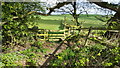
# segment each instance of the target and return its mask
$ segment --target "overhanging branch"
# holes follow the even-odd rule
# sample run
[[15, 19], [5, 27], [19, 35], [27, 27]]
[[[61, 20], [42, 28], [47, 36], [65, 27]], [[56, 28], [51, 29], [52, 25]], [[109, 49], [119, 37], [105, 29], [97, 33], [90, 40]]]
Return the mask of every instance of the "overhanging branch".
[[98, 1], [100, 2], [96, 1], [98, 2], [92, 0], [88, 0], [88, 1], [97, 5], [103, 8], [106, 8], [116, 12], [118, 11], [118, 7], [120, 7], [120, 6], [119, 6], [116, 4], [109, 3], [107, 2], [103, 2], [100, 0]]
[[63, 3], [58, 3], [57, 5], [52, 8], [49, 8], [50, 10], [48, 14], [49, 16], [54, 10], [55, 9], [59, 9], [59, 8], [64, 6], [65, 5], [72, 3], [70, 2], [61, 2]]

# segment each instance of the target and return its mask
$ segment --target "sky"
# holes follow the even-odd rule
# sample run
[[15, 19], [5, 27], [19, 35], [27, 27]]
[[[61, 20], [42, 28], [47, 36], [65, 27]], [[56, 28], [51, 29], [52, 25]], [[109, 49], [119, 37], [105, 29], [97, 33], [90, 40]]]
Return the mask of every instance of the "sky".
[[[41, 0], [39, 1], [50, 3], [56, 3], [58, 1], [67, 1], [67, 0]], [[109, 3], [116, 3], [114, 4], [120, 3], [120, 0], [101, 0]], [[82, 2], [86, 2], [86, 0], [76, 0]], [[73, 0], [69, 0], [68, 1], [72, 1]], [[93, 1], [94, 1], [95, 0], [93, 0]]]
[[[101, 10], [98, 11], [97, 9], [91, 8], [86, 9], [88, 10], [88, 14], [95, 14], [106, 15], [111, 13], [105, 12]], [[56, 5], [56, 2], [61, 1], [67, 1], [65, 0], [53, 0], [55, 1], [51, 0], [40, 0], [47, 3], [48, 4], [50, 4], [48, 5], [52, 7]], [[120, 3], [120, 0], [102, 0], [105, 2], [117, 4]], [[87, 2], [84, 0], [77, 0], [80, 2]], [[54, 12], [51, 14], [60, 14], [62, 13]], [[115, 12], [111, 12], [113, 13], [112, 14], [115, 14]], [[80, 12], [78, 11], [77, 11], [78, 13]], [[96, 7], [98, 7], [97, 5]], [[83, 14], [85, 14], [84, 12]]]
[[120, 3], [120, 0], [102, 0], [109, 3], [114, 3], [116, 4]]

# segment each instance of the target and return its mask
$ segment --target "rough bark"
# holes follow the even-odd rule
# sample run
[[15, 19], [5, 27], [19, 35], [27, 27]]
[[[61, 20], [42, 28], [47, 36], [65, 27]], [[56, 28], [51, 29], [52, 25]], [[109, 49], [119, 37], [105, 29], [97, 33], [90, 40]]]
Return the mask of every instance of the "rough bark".
[[76, 5], [77, 5], [75, 1], [72, 5], [74, 9], [74, 11], [72, 15], [75, 20], [77, 26], [79, 26], [78, 17], [77, 13], [77, 9]]

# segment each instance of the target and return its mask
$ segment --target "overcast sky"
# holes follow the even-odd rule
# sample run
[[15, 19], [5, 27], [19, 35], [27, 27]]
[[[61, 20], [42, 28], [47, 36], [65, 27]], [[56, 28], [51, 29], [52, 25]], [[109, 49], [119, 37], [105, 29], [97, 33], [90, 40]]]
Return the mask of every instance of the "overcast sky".
[[[67, 1], [67, 0], [41, 0], [39, 1], [50, 3], [56, 3], [58, 1]], [[111, 3], [116, 3], [114, 4], [120, 3], [120, 0], [101, 0], [103, 1]], [[76, 0], [82, 2], [86, 2], [88, 0]], [[68, 1], [72, 1], [73, 0], [69, 0]], [[95, 0], [93, 0], [93, 1], [94, 1]]]
[[103, 1], [111, 3], [115, 3], [116, 4], [120, 3], [120, 0], [103, 0]]
[[[109, 14], [108, 12], [105, 12], [101, 10], [98, 10], [93, 8], [88, 8], [87, 10], [88, 10], [88, 12], [89, 14], [101, 14], [101, 15]], [[58, 1], [66, 1], [66, 0], [40, 0], [47, 3], [47, 4], [49, 4], [49, 6], [55, 6], [57, 1], [58, 2]], [[114, 4], [117, 4], [120, 3], [120, 0], [103, 0], [104, 2], [108, 2], [108, 3], [114, 3]], [[84, 0], [78, 0], [79, 2], [88, 2]], [[52, 14], [61, 14], [57, 12], [57, 13], [52, 13]], [[113, 15], [115, 12], [112, 12]], [[79, 11], [76, 11], [79, 12]], [[82, 13], [85, 14], [85, 13]], [[98, 7], [98, 6], [97, 6]], [[111, 14], [111, 13], [110, 14]]]

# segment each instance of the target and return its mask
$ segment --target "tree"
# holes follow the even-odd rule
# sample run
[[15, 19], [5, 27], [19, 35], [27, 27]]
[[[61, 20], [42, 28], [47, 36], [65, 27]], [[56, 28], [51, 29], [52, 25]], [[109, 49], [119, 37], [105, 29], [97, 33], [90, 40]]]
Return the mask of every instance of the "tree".
[[2, 39], [3, 37], [2, 41], [3, 45], [5, 45], [9, 46], [9, 44], [12, 44], [12, 46], [15, 45], [22, 45], [26, 43], [26, 41], [30, 39], [31, 35], [30, 31], [28, 27], [29, 24], [30, 26], [30, 23], [28, 21], [31, 16], [32, 16], [31, 14], [35, 13], [39, 8], [39, 12], [41, 9], [41, 12], [45, 12], [44, 11], [41, 6], [40, 3], [36, 2], [2, 2], [2, 22], [4, 22], [2, 26]]
[[[117, 40], [116, 38], [115, 40], [119, 41], [118, 42], [118, 45], [115, 44], [115, 47], [109, 48], [111, 47], [106, 47], [105, 49], [101, 49], [102, 52], [96, 53], [97, 55], [95, 55], [95, 52], [98, 52], [95, 50], [99, 50], [97, 49], [93, 50], [92, 48], [92, 51], [89, 51], [91, 56], [91, 54], [93, 54], [96, 56], [99, 55], [101, 57], [96, 57], [92, 56], [93, 59], [98, 58], [97, 62], [99, 63], [97, 64], [100, 65], [102, 64], [104, 66], [120, 66], [120, 61], [119, 63], [120, 59], [117, 58], [120, 56], [119, 52], [120, 54], [120, 48], [119, 50], [120, 44], [119, 45], [120, 39]], [[100, 2], [95, 2], [95, 0], [87, 0], [91, 3], [93, 3], [103, 8], [109, 9], [116, 12], [113, 17], [109, 18], [111, 19], [107, 21], [109, 22], [108, 27], [108, 28], [112, 29], [114, 28], [111, 28], [111, 26], [115, 28], [116, 29], [120, 29], [120, 5], [119, 4], [115, 4], [106, 2], [102, 2], [101, 0], [96, 0]], [[50, 12], [54, 11], [55, 7], [59, 7], [60, 9], [61, 6], [64, 6], [64, 4], [63, 3], [59, 3], [59, 5], [62, 5], [60, 6], [57, 6], [57, 4], [54, 8], [50, 8], [50, 10], [49, 15], [50, 13]], [[90, 65], [92, 61], [93, 62], [95, 62], [94, 61], [90, 59], [89, 62], [90, 60]], [[63, 63], [62, 62], [65, 62], [63, 61], [61, 62], [60, 63], [58, 62], [59, 65]], [[112, 50], [116, 50], [116, 56], [115, 53], [112, 53], [115, 51]], [[99, 48], [99, 45], [95, 46], [98, 48]], [[70, 55], [70, 52], [69, 52], [67, 56]], [[74, 63], [73, 61], [69, 64]], [[76, 56], [78, 54], [73, 54]], [[98, 62], [98, 61], [100, 58], [100, 62]], [[55, 64], [58, 64], [56, 62], [55, 60]], [[80, 51], [76, 52], [79, 53], [80, 53]], [[100, 44], [103, 45], [103, 44], [104, 43]], [[89, 50], [88, 48], [87, 52]], [[74, 60], [74, 58], [71, 59]], [[73, 52], [75, 53], [75, 51]], [[87, 54], [86, 52], [85, 54]], [[87, 56], [89, 56], [88, 54]], [[70, 60], [69, 58], [68, 60]], [[56, 60], [58, 61], [60, 60]], [[91, 64], [93, 65], [95, 64]], [[96, 64], [95, 66], [97, 66]], [[83, 47], [82, 48], [83, 50]], [[104, 55], [101, 55], [102, 54]], [[106, 57], [107, 56], [109, 57]], [[66, 60], [66, 57], [65, 58]], [[78, 64], [78, 61], [77, 62]], [[119, 62], [116, 62], [117, 61]]]
[[[119, 18], [120, 14], [120, 5], [119, 4], [115, 4], [101, 1], [102, 0], [87, 0], [91, 3], [93, 3], [103, 8], [105, 8], [116, 12], [112, 18], [111, 16], [111, 19], [107, 22], [109, 22], [108, 26], [113, 26], [114, 27], [118, 26], [119, 28], [120, 20], [120, 16]], [[47, 14], [51, 14], [52, 11], [53, 13], [54, 9], [59, 8], [67, 4], [70, 4], [72, 2], [66, 2], [68, 1], [64, 2], [61, 2], [57, 4], [57, 5], [52, 8], [50, 8], [50, 12]], [[116, 23], [117, 24], [119, 25], [113, 25], [113, 23], [111, 22], [115, 21]], [[74, 10], [76, 10], [75, 8]], [[75, 5], [75, 4], [74, 3], [74, 5]]]
[[[54, 10], [52, 11], [53, 8], [50, 8], [50, 12], [47, 14], [49, 14], [54, 11], [55, 12], [64, 12], [70, 14], [73, 18], [76, 25], [79, 26], [80, 24], [78, 20], [79, 17], [81, 13], [86, 12], [84, 13], [88, 14], [86, 10], [85, 11], [86, 5], [87, 4], [89, 3], [82, 3], [76, 2], [76, 0], [75, 1], [67, 3], [63, 6], [62, 7], [62, 4], [60, 8], [56, 8], [59, 10]], [[59, 5], [61, 4], [59, 3], [58, 3]], [[89, 4], [89, 6], [90, 6], [90, 5]], [[88, 7], [88, 6], [87, 5], [87, 7]], [[54, 8], [55, 8], [55, 7], [54, 6]]]
[[[111, 16], [111, 19], [107, 22], [109, 22], [108, 26], [113, 26], [114, 27], [119, 26], [120, 22], [120, 5], [118, 4], [114, 4], [106, 2], [103, 2], [100, 0], [100, 2], [92, 2], [91, 0], [87, 0], [90, 1], [92, 3], [93, 3], [103, 8], [106, 8], [116, 12], [112, 18]], [[115, 21], [117, 25], [115, 25], [111, 22]]]

